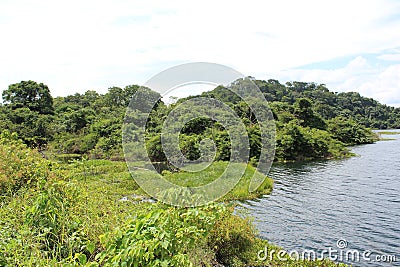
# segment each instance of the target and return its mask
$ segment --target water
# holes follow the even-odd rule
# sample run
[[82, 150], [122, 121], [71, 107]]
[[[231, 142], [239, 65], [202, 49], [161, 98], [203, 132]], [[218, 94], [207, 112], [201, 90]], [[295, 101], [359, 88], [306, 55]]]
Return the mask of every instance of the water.
[[[372, 261], [362, 259], [358, 262], [344, 256], [342, 261], [358, 266], [400, 266], [400, 135], [385, 135], [384, 138], [397, 138], [391, 141], [380, 141], [374, 144], [356, 146], [351, 150], [359, 156], [350, 159], [297, 164], [292, 164], [273, 166], [269, 175], [275, 179], [275, 186], [272, 194], [255, 201], [247, 201], [244, 205], [255, 219], [256, 224], [262, 238], [268, 239], [272, 243], [284, 247], [287, 251], [296, 250], [300, 253], [306, 249], [315, 251], [320, 254], [322, 250], [330, 248], [345, 252], [351, 249], [358, 250], [360, 254], [368, 250], [373, 253], [367, 257]], [[371, 262], [381, 255], [395, 255], [397, 262]], [[338, 240], [342, 240], [339, 246], [347, 245], [342, 250], [337, 247]]]

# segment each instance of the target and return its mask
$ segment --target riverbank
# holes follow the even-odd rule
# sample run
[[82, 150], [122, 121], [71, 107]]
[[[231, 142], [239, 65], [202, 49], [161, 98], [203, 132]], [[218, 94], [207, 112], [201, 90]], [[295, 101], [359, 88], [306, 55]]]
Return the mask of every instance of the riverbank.
[[[228, 266], [280, 266], [283, 260], [276, 257], [260, 262], [258, 252], [265, 249], [274, 250], [279, 248], [259, 238], [250, 218], [233, 214], [233, 205], [228, 203], [219, 203], [197, 208], [176, 208], [157, 203], [146, 197], [140, 197], [141, 192], [127, 170], [125, 163], [102, 160], [86, 161], [75, 161], [70, 164], [60, 164], [43, 159], [39, 153], [30, 149], [11, 136], [2, 135], [0, 143], [0, 153], [4, 163], [0, 166], [2, 197], [1, 201], [0, 248], [0, 266], [115, 266], [126, 265], [151, 266], [217, 266], [221, 264]], [[284, 266], [314, 266], [314, 262], [293, 261], [286, 254]], [[318, 266], [336, 266], [332, 263], [325, 261]], [[237, 195], [233, 194], [225, 200], [235, 199]], [[221, 162], [217, 169], [225, 166]], [[173, 176], [174, 180], [180, 176]]]

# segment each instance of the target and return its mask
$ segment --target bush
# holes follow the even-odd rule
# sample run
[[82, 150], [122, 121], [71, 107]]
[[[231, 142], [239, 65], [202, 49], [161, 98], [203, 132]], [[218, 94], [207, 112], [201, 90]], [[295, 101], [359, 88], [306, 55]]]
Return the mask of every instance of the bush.
[[249, 219], [243, 218], [237, 215], [232, 215], [231, 211], [224, 212], [211, 231], [208, 237], [208, 241], [209, 247], [214, 249], [217, 261], [228, 266], [242, 266], [248, 262], [248, 252], [251, 250], [256, 239], [255, 229]]
[[46, 160], [35, 150], [29, 148], [18, 140], [16, 135], [4, 131], [0, 136], [0, 154], [2, 161], [0, 167], [0, 187], [3, 198], [1, 202], [0, 241], [0, 266], [48, 266], [50, 262], [56, 262], [64, 260], [73, 261], [74, 254], [83, 251], [83, 246], [86, 241], [85, 235], [80, 229], [80, 220], [74, 217], [72, 210], [79, 198], [78, 190], [76, 186], [63, 177], [64, 173], [58, 164]]
[[369, 143], [373, 143], [376, 139], [376, 137], [371, 130], [351, 119], [347, 119], [343, 117], [337, 117], [328, 121], [328, 131], [338, 140], [348, 145], [353, 145]]
[[84, 233], [79, 232], [80, 220], [74, 220], [70, 211], [78, 197], [78, 191], [74, 184], [61, 181], [53, 183], [47, 184], [43, 184], [34, 201], [25, 214], [25, 223], [36, 236], [38, 241], [41, 245], [41, 250], [49, 253], [52, 258], [60, 259], [70, 257], [81, 250], [82, 240], [85, 240]]
[[303, 131], [303, 135], [307, 141], [307, 143], [305, 151], [305, 155], [311, 158], [333, 158], [331, 157], [337, 158], [341, 157], [342, 153], [345, 153], [346, 151], [342, 143], [339, 141], [333, 138], [331, 134], [325, 131], [313, 128], [312, 129], [306, 128]]
[[39, 180], [48, 180], [55, 177], [51, 170], [54, 168], [54, 164], [44, 159], [37, 151], [30, 149], [18, 139], [18, 137], [15, 133], [11, 134], [5, 130], [4, 132], [0, 134], [0, 157], [2, 160], [0, 167], [0, 195], [12, 195], [22, 187], [34, 187]]
[[310, 160], [314, 159], [337, 158], [343, 157], [343, 155], [349, 154], [343, 143], [338, 140], [329, 132], [315, 128], [305, 127], [299, 126], [293, 121], [283, 126], [281, 130], [277, 132], [277, 144], [275, 157], [279, 161], [287, 161]]
[[156, 208], [148, 214], [141, 214], [134, 219], [130, 221], [121, 229], [117, 229], [115, 232], [106, 234], [100, 237], [101, 242], [105, 250], [96, 256], [100, 263], [105, 266], [194, 266], [189, 256], [190, 252], [203, 240], [216, 221], [218, 215], [222, 210], [221, 206], [212, 206], [201, 208], [187, 208], [189, 209], [168, 207]]

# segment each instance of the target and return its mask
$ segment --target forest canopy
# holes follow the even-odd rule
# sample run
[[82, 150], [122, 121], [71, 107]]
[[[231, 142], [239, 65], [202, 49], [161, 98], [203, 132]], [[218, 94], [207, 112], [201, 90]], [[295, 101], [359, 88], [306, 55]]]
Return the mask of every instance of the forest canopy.
[[[92, 90], [63, 97], [52, 97], [49, 89], [45, 84], [32, 81], [23, 81], [10, 85], [3, 93], [3, 103], [0, 107], [0, 129], [16, 132], [26, 145], [60, 155], [86, 155], [93, 158], [123, 159], [121, 129], [127, 107], [131, 97], [141, 86], [130, 85], [123, 88], [111, 86], [106, 94], [100, 94]], [[324, 84], [297, 82], [290, 82], [283, 84], [276, 80], [257, 80], [250, 77], [235, 82], [237, 87], [249, 81], [254, 82], [260, 89], [271, 108], [276, 124], [276, 161], [304, 160], [321, 158], [340, 157], [347, 153], [345, 146], [373, 142], [375, 138], [369, 128], [381, 129], [392, 128], [400, 128], [400, 109], [388, 106], [354, 92], [342, 93], [331, 92]], [[203, 118], [190, 121], [181, 131], [180, 148], [186, 157], [193, 160], [200, 157], [199, 144], [205, 138], [211, 138], [217, 146], [216, 160], [229, 160], [230, 143], [226, 130], [217, 123]], [[223, 86], [219, 86], [200, 96], [214, 98], [227, 104], [236, 112], [245, 125], [250, 144], [250, 157], [256, 161], [260, 154], [260, 128], [247, 104]], [[153, 161], [165, 161], [160, 144], [160, 133], [167, 115], [179, 104], [193, 97], [188, 97], [168, 106], [160, 100], [151, 113], [147, 123], [146, 136], [148, 153]], [[149, 97], [158, 98], [159, 94], [148, 89]]]

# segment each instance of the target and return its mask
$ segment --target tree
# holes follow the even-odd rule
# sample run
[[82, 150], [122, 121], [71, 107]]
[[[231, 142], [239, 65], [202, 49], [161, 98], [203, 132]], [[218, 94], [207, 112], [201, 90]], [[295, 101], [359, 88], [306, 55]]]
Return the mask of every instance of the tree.
[[52, 140], [53, 134], [51, 125], [53, 120], [51, 115], [41, 114], [28, 108], [24, 107], [25, 108], [19, 108], [14, 110], [10, 110], [8, 116], [11, 123], [5, 128], [12, 132], [16, 132], [21, 139], [28, 145], [34, 147], [42, 148], [43, 145], [47, 144], [49, 140]]
[[336, 117], [328, 121], [328, 130], [333, 136], [333, 137], [347, 145], [354, 145], [359, 144], [372, 143], [375, 141], [375, 137], [373, 133], [362, 125], [358, 123], [352, 119], [347, 119], [343, 117]]
[[298, 98], [300, 99], [296, 99], [296, 101], [294, 105], [294, 115], [300, 120], [301, 124], [301, 126], [322, 129], [322, 130], [326, 129], [326, 124], [322, 118], [317, 114], [313, 111], [312, 104], [311, 100], [307, 98]]
[[32, 111], [35, 111], [41, 114], [54, 114], [53, 103], [53, 99], [50, 93], [48, 86], [42, 83], [39, 84], [33, 81], [29, 80], [30, 81], [22, 81], [18, 83], [10, 85], [8, 89], [3, 92], [2, 96], [5, 103], [10, 105], [12, 109], [23, 108], [28, 108]]

